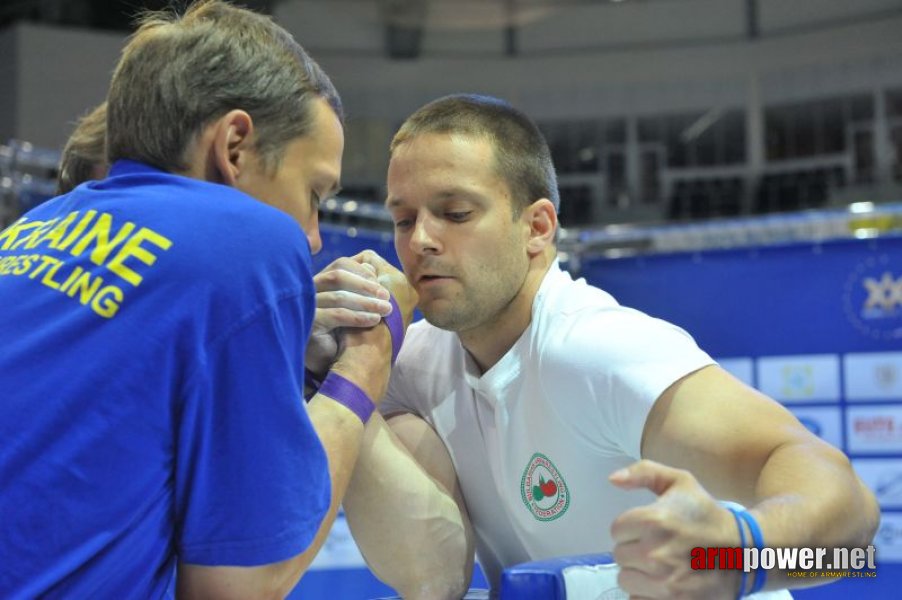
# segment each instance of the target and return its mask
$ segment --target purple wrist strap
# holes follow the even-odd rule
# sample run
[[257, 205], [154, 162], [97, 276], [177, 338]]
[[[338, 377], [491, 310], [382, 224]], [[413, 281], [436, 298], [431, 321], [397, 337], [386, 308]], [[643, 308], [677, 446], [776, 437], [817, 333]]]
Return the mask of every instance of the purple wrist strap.
[[404, 337], [404, 331], [403, 320], [400, 309], [394, 297], [390, 296], [389, 300], [393, 310], [388, 316], [384, 317], [384, 320], [389, 329], [392, 343], [392, 355], [391, 364], [394, 365], [402, 345]]
[[305, 394], [305, 400], [309, 402], [313, 395], [317, 393], [322, 384], [322, 380], [309, 369], [305, 366], [304, 370], [305, 380], [305, 387], [309, 387], [310, 391]]
[[374, 404], [362, 389], [347, 379], [336, 373], [330, 372], [319, 388], [318, 393], [329, 397], [354, 412], [365, 425], [375, 408]]

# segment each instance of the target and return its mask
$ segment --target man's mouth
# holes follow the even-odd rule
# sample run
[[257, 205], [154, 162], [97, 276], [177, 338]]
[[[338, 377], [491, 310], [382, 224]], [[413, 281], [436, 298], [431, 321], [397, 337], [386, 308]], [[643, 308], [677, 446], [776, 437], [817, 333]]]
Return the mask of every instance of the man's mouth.
[[442, 275], [427, 274], [419, 276], [418, 282], [422, 283], [426, 283], [446, 279], [450, 277]]

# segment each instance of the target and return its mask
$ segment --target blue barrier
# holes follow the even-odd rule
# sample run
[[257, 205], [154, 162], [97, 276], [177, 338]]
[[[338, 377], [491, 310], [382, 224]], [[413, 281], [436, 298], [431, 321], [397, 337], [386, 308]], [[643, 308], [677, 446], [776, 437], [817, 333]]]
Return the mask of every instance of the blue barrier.
[[[566, 572], [575, 567], [585, 567], [596, 568], [614, 565], [611, 554], [590, 554], [523, 563], [504, 570], [501, 581], [501, 600], [566, 600], [568, 587]], [[610, 598], [621, 598], [626, 596], [616, 587], [616, 576], [608, 576], [602, 584], [597, 577], [593, 577], [593, 597], [603, 599]]]

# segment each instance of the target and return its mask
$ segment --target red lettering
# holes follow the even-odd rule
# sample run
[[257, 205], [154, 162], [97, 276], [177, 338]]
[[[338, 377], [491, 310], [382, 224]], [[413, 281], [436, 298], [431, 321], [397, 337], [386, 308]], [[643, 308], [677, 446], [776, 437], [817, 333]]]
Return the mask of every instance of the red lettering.
[[895, 429], [894, 419], [891, 417], [873, 417], [868, 419], [857, 419], [854, 424], [854, 428], [856, 432], [876, 433], [879, 432], [892, 433]]
[[693, 570], [709, 570], [718, 569], [741, 570], [743, 567], [743, 549], [738, 547], [734, 548], [724, 547], [696, 547], [691, 550], [690, 555], [691, 558], [690, 565]]
[[742, 569], [743, 557], [743, 549], [738, 547], [736, 548], [720, 548], [719, 559], [719, 565], [721, 569], [733, 569], [735, 570]]

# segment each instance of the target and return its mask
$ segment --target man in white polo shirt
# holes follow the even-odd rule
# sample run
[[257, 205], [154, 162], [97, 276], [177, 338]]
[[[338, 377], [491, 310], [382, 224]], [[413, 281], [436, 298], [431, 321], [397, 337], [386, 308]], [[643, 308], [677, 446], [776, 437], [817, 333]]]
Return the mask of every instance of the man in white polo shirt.
[[[689, 558], [692, 547], [740, 547], [867, 546], [879, 520], [876, 503], [841, 453], [809, 433], [787, 410], [727, 374], [680, 328], [620, 305], [608, 294], [572, 278], [558, 266], [555, 243], [558, 197], [554, 172], [546, 143], [532, 121], [500, 99], [461, 95], [440, 99], [423, 107], [405, 122], [391, 144], [387, 206], [394, 219], [396, 248], [409, 281], [416, 287], [425, 320], [410, 327], [381, 410], [393, 432], [372, 425], [344, 503], [352, 530], [373, 571], [408, 598], [454, 598], [469, 579], [469, 563], [461, 557], [475, 543], [480, 562], [495, 589], [502, 569], [523, 561], [592, 552], [612, 552], [620, 566], [619, 584], [633, 598], [732, 598], [756, 591], [800, 584], [781, 573], [741, 575], [740, 571], [691, 571]], [[751, 507], [749, 513], [732, 513], [714, 498], [732, 499]]]

